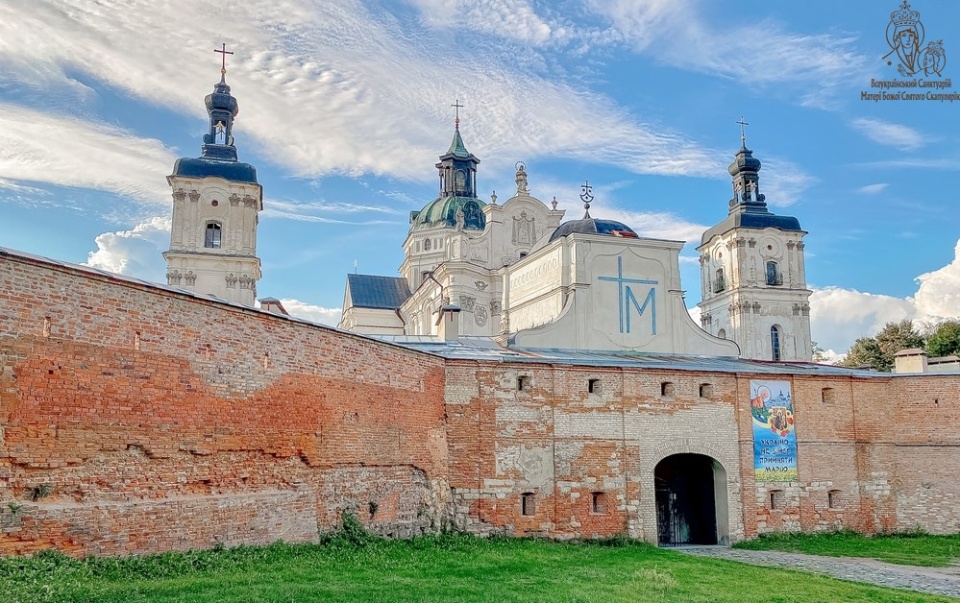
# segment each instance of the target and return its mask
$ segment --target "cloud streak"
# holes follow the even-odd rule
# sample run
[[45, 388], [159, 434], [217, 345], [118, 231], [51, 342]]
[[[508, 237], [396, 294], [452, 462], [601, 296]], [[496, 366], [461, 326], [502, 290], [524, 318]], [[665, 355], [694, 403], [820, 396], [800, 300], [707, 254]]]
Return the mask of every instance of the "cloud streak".
[[[51, 88], [77, 86], [69, 74], [77, 70], [129, 95], [202, 117], [202, 98], [216, 79], [207, 24], [214, 18], [237, 50], [226, 76], [241, 104], [236, 134], [241, 151], [255, 140], [271, 160], [299, 176], [381, 174], [422, 181], [432, 176], [421, 168], [435, 159], [437, 125], [450, 120], [447, 107], [455, 96], [466, 102], [463, 129], [470, 150], [485, 157], [548, 155], [616, 165], [636, 173], [671, 175], [712, 175], [719, 167], [713, 154], [682, 135], [631, 116], [606, 97], [549, 79], [503, 61], [496, 53], [473, 53], [468, 49], [434, 40], [428, 31], [408, 31], [394, 15], [373, 12], [357, 0], [318, 3], [256, 0], [231, 5], [230, 9], [181, 0], [162, 5], [144, 1], [125, 6], [66, 0], [55, 3], [4, 6], [7, 22], [43, 22], [43, 27], [17, 27], [0, 41], [0, 59], [12, 66], [8, 78]], [[478, 11], [488, 6], [522, 41], [533, 44], [544, 35], [535, 13], [514, 10], [517, 5], [491, 1], [473, 3]], [[84, 53], [68, 52], [69, 47], [84, 47]], [[589, 129], [591, 138], [578, 135]]]
[[3, 143], [0, 147], [0, 186], [24, 193], [35, 191], [38, 183], [93, 189], [111, 192], [148, 205], [162, 204], [169, 196], [169, 190], [162, 176], [170, 171], [174, 161], [174, 154], [158, 140], [139, 137], [128, 131], [116, 127], [61, 115], [55, 115], [15, 105], [0, 103], [0, 130], [3, 134]]
[[871, 118], [858, 118], [851, 121], [850, 125], [870, 140], [880, 144], [906, 150], [915, 150], [925, 146], [926, 138], [918, 131], [908, 126]]

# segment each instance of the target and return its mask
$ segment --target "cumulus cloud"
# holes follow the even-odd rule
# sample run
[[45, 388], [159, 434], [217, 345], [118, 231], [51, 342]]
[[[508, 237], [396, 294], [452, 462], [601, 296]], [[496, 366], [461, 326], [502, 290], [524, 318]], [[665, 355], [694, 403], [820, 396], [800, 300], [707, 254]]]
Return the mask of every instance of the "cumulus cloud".
[[875, 335], [887, 322], [912, 319], [919, 328], [933, 325], [945, 319], [960, 318], [960, 241], [957, 242], [954, 259], [943, 268], [917, 276], [918, 289], [915, 295], [903, 298], [857, 291], [838, 287], [815, 288], [811, 297], [811, 314], [812, 336], [823, 348], [844, 354], [856, 338]]
[[169, 246], [171, 221], [168, 217], [152, 217], [131, 229], [99, 234], [95, 240], [98, 250], [90, 252], [84, 265], [157, 283], [165, 283], [166, 265], [161, 253]]
[[810, 298], [812, 338], [824, 349], [844, 354], [854, 340], [860, 337], [873, 335], [888, 322], [901, 320], [914, 317], [916, 312], [913, 300], [869, 293], [837, 287], [815, 288]]
[[916, 279], [919, 285], [915, 298], [919, 319], [926, 321], [935, 321], [947, 318], [960, 318], [960, 239], [954, 249], [954, 258], [951, 263], [937, 270], [920, 275]]
[[880, 144], [907, 150], [915, 150], [925, 145], [925, 137], [918, 131], [908, 126], [903, 125], [872, 118], [858, 118], [851, 121], [850, 125], [869, 139]]
[[289, 314], [293, 316], [317, 323], [336, 327], [340, 320], [342, 312], [342, 308], [328, 308], [308, 303], [292, 298], [283, 298], [280, 301]]

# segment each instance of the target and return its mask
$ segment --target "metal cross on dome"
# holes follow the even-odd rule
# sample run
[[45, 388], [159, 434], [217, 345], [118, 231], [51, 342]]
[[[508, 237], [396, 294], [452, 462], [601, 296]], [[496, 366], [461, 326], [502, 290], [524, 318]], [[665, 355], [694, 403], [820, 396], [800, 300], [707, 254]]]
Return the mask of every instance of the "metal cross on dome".
[[745, 146], [745, 126], [749, 126], [749, 123], [744, 121], [744, 117], [742, 115], [736, 123], [740, 125], [741, 129], [741, 141], [743, 146]]
[[450, 106], [455, 108], [455, 125], [458, 126], [460, 121], [459, 118], [459, 108], [463, 108], [465, 106], [459, 103], [459, 99], [455, 99], [455, 103]]
[[224, 74], [226, 73], [225, 65], [226, 55], [232, 55], [235, 53], [232, 51], [227, 51], [226, 48], [225, 43], [222, 43], [222, 49], [215, 49], [214, 52], [222, 54], [222, 64], [221, 73]]

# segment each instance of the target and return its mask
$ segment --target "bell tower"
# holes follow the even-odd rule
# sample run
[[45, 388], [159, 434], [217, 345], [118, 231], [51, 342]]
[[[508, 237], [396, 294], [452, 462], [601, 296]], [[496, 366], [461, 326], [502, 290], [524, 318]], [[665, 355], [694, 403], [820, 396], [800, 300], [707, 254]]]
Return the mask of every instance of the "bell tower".
[[724, 220], [704, 233], [698, 250], [700, 255], [702, 299], [700, 303], [702, 328], [714, 336], [736, 341], [744, 358], [779, 361], [810, 361], [812, 357], [809, 298], [812, 292], [806, 288], [803, 238], [806, 234], [795, 217], [776, 215], [768, 210], [764, 195], [760, 193], [758, 173], [762, 164], [746, 146], [743, 126], [749, 125], [741, 119], [741, 146], [728, 170], [732, 178], [733, 197], [729, 202], [729, 214]]
[[256, 169], [250, 164], [239, 162], [233, 135], [234, 119], [238, 113], [238, 104], [225, 80], [225, 56], [230, 53], [225, 46], [215, 52], [223, 53], [221, 79], [205, 99], [209, 120], [209, 130], [204, 136], [200, 158], [179, 158], [167, 180], [173, 191], [173, 208], [170, 249], [163, 254], [167, 264], [167, 284], [241, 304], [253, 306], [256, 298], [256, 285], [261, 276], [260, 261], [256, 254], [258, 215], [262, 208], [262, 189], [257, 180]]

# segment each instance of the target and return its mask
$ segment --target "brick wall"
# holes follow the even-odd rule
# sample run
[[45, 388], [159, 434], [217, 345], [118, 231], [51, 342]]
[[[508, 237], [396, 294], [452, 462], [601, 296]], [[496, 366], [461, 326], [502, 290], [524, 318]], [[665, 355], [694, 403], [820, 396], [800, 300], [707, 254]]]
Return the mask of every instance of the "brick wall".
[[[623, 534], [656, 542], [658, 536], [655, 474], [661, 463], [684, 453], [711, 458], [721, 541], [734, 541], [773, 530], [829, 530], [846, 527], [866, 532], [919, 528], [935, 532], [960, 531], [960, 489], [955, 462], [960, 452], [960, 378], [954, 375], [876, 376], [741, 374], [686, 370], [442, 359], [330, 329], [28, 257], [0, 254], [0, 553], [26, 553], [53, 546], [74, 554], [127, 554], [228, 544], [314, 540], [350, 510], [376, 532], [402, 537], [443, 528], [450, 521], [470, 532], [591, 538]], [[791, 483], [761, 484], [754, 479], [749, 387], [751, 378], [791, 381], [797, 425], [799, 480]]]
[[[23, 505], [15, 514], [8, 507], [0, 521], [0, 552], [24, 552], [51, 545], [79, 553], [134, 553], [226, 543], [267, 543], [278, 539], [309, 540], [338, 523], [341, 511], [351, 509], [375, 530], [404, 536], [438, 527], [447, 510], [447, 453], [443, 415], [443, 365], [440, 359], [293, 320], [27, 258], [3, 256], [0, 263], [0, 504]], [[178, 528], [174, 517], [190, 518]]]
[[[451, 483], [457, 524], [473, 532], [588, 538], [622, 533], [655, 542], [658, 536], [654, 473], [660, 461], [677, 454], [701, 454], [718, 461], [724, 471], [715, 473], [721, 535], [732, 541], [771, 531], [825, 531], [846, 528], [870, 533], [919, 528], [938, 533], [960, 531], [960, 490], [956, 463], [960, 447], [960, 380], [955, 376], [882, 377], [753, 374], [462, 361], [450, 361], [447, 367], [446, 390]], [[798, 482], [756, 483], [754, 476], [750, 392], [750, 379], [785, 380], [792, 384], [798, 445]], [[594, 493], [602, 493], [605, 504], [599, 512], [591, 505]], [[524, 496], [533, 496], [533, 513], [524, 514]], [[517, 389], [521, 376], [529, 390]], [[598, 391], [588, 391], [592, 379]], [[775, 491], [778, 505], [770, 503]]]

